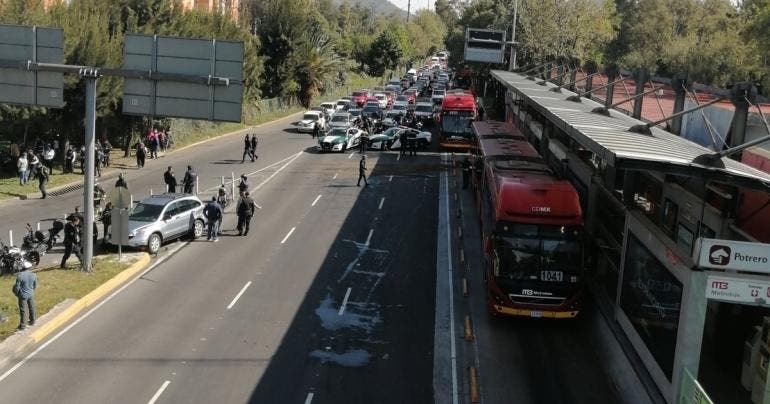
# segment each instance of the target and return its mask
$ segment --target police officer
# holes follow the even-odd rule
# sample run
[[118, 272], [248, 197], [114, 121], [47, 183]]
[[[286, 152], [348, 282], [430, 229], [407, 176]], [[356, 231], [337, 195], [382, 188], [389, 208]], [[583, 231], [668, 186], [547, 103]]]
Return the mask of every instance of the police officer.
[[247, 177], [245, 173], [243, 173], [240, 178], [240, 181], [238, 187], [240, 194], [244, 194], [248, 191], [250, 184]]
[[167, 192], [170, 193], [175, 193], [176, 191], [177, 182], [172, 166], [168, 166], [167, 170], [164, 174], [164, 181], [167, 186]]
[[255, 212], [256, 204], [250, 196], [249, 192], [245, 192], [238, 203], [237, 210], [238, 221], [237, 228], [239, 237], [240, 235], [246, 236], [248, 233], [251, 219]]
[[360, 153], [365, 153], [366, 151], [368, 140], [368, 134], [369, 133], [365, 132], [360, 136]]
[[462, 163], [462, 177], [463, 183], [462, 188], [467, 190], [472, 168], [472, 165], [469, 158], [467, 157], [466, 156]]
[[244, 140], [244, 147], [241, 164], [242, 163], [244, 163], [247, 156], [250, 156], [253, 162], [253, 157], [251, 151], [251, 144], [248, 133], [247, 135], [246, 133]]
[[191, 165], [188, 165], [183, 180], [184, 193], [192, 194], [196, 181], [197, 177], [197, 173], [193, 169]]
[[251, 154], [252, 162], [253, 162], [258, 158], [256, 154], [256, 152], [258, 144], [258, 140], [255, 134], [253, 134], [251, 138], [250, 145], [251, 143]]
[[64, 239], [63, 241], [65, 248], [60, 267], [65, 269], [66, 265], [66, 262], [73, 252], [82, 265], [82, 258], [80, 250], [80, 216], [76, 215], [72, 215], [67, 218], [67, 223], [64, 228]]
[[363, 155], [359, 163], [359, 175], [357, 183], [357, 186], [360, 186], [360, 182], [362, 178], [365, 182], [365, 186], [368, 186], [368, 182], [366, 176], [366, 170], [367, 172], [366, 163], [366, 155]]
[[46, 186], [49, 179], [48, 169], [45, 165], [41, 165], [41, 166], [38, 172], [39, 189], [41, 193], [41, 199], [45, 199], [47, 197]]
[[121, 187], [127, 189], [127, 183], [122, 173], [120, 173], [116, 182], [115, 185], [116, 188]]
[[208, 232], [207, 236], [207, 240], [217, 242], [218, 240], [219, 229], [218, 228], [219, 223], [223, 216], [223, 213], [221, 207], [216, 200], [216, 196], [212, 196], [211, 201], [204, 207], [203, 214], [207, 221]]
[[107, 236], [111, 223], [111, 219], [113, 207], [112, 202], [107, 202], [105, 208], [102, 213], [101, 218], [103, 226], [103, 234], [104, 236], [102, 240], [102, 245], [105, 246], [107, 245]]
[[313, 138], [320, 138], [320, 126], [317, 120], [314, 124], [312, 135]]

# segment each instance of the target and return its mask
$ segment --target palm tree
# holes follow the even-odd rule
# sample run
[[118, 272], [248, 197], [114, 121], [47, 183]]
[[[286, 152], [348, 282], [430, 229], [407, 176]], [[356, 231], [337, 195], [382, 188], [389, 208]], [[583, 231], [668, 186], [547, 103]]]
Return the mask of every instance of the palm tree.
[[329, 85], [333, 84], [338, 76], [338, 72], [344, 67], [344, 61], [336, 52], [331, 41], [327, 36], [316, 31], [303, 36], [294, 52], [295, 70], [295, 76], [299, 86], [299, 99], [304, 108], [309, 108], [314, 98], [320, 95]]

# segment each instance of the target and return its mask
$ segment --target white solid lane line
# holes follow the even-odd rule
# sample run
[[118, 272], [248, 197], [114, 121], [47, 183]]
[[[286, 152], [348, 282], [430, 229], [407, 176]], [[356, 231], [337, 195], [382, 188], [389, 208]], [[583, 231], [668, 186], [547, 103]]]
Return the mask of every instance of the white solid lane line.
[[227, 310], [230, 310], [236, 303], [250, 285], [253, 282], [249, 281], [243, 287], [239, 292], [233, 299], [227, 307]]
[[284, 244], [292, 234], [295, 231], [296, 227], [293, 227], [284, 238], [281, 242], [281, 244]]
[[171, 382], [167, 379], [156, 392], [152, 398], [148, 401], [148, 404], [154, 404], [162, 394]]
[[338, 173], [335, 173], [335, 174], [332, 179], [332, 180], [336, 180], [336, 179], [338, 175]]
[[90, 316], [94, 312], [103, 306], [128, 287], [171, 257], [182, 248], [190, 243], [188, 241], [183, 243], [178, 243], [178, 246], [152, 264], [137, 276], [126, 283], [80, 317], [60, 331], [37, 348], [23, 359], [0, 376], [0, 383], [48, 346], [57, 340], [71, 329]]
[[373, 233], [373, 229], [370, 229], [370, 231], [366, 240], [365, 245], [369, 246]]
[[311, 206], [315, 206], [316, 204], [322, 196], [323, 195], [319, 194], [312, 203]]
[[337, 314], [341, 316], [344, 313], [345, 309], [347, 303], [351, 292], [351, 289], [352, 288], [348, 287], [342, 303], [340, 308]]
[[314, 396], [314, 393], [311, 392], [310, 394], [309, 392], [304, 403], [305, 404], [311, 404]]
[[383, 206], [384, 200], [385, 202], [385, 197], [382, 197], [380, 202], [379, 205], [378, 210], [381, 210]]
[[268, 182], [274, 177], [282, 171], [289, 165], [292, 163], [304, 153], [301, 151], [296, 154], [287, 162], [276, 171], [263, 181], [251, 190], [250, 193], [253, 196], [256, 192], [258, 190]]
[[[247, 176], [250, 176], [271, 168], [285, 162], [286, 161], [295, 157], [297, 155], [293, 154], [292, 155], [271, 164], [267, 166], [247, 174]], [[209, 192], [215, 190], [219, 188], [219, 186], [213, 186], [200, 192], [204, 193]], [[225, 176], [226, 182], [225, 180], [225, 185], [229, 185], [233, 182], [226, 177]]]

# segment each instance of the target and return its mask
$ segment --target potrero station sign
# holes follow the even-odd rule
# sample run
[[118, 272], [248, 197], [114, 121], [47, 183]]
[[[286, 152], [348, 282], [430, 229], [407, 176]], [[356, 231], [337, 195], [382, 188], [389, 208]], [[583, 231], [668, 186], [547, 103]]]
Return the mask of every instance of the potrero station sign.
[[699, 238], [696, 243], [693, 259], [699, 267], [705, 268], [734, 270], [761, 273], [770, 273], [770, 244], [756, 243], [727, 240]]

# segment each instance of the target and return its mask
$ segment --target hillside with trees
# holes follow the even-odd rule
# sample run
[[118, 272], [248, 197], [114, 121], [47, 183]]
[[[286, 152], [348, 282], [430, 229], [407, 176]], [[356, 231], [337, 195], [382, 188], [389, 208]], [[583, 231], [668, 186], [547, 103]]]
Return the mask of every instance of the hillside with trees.
[[[404, 17], [374, 13], [371, 8], [347, 2], [338, 5], [332, 0], [243, 0], [239, 21], [234, 21], [221, 14], [182, 10], [174, 0], [72, 0], [67, 3], [57, 3], [45, 10], [41, 0], [0, 0], [0, 23], [63, 27], [65, 40], [64, 63], [76, 65], [121, 67], [124, 32], [244, 41], [245, 47], [244, 78], [244, 116], [253, 115], [265, 99], [294, 99], [307, 108], [329, 91], [351, 85], [356, 78], [382, 76], [425, 57], [443, 43], [446, 30], [443, 21], [430, 11], [421, 10], [406, 25]], [[48, 138], [59, 135], [79, 144], [83, 134], [84, 84], [77, 77], [65, 76], [64, 106], [62, 110], [0, 105], [0, 140], [31, 144], [38, 137]], [[98, 81], [97, 136], [127, 148], [153, 121], [121, 114], [122, 79], [105, 77]], [[160, 120], [161, 127], [170, 125], [169, 120]]]

